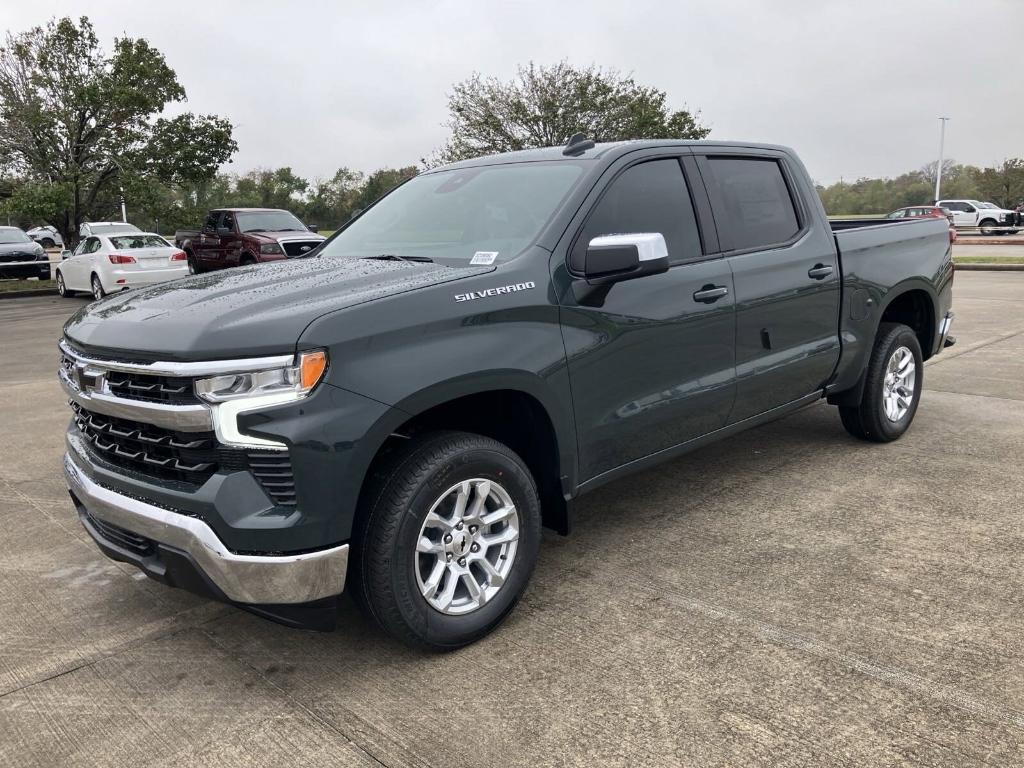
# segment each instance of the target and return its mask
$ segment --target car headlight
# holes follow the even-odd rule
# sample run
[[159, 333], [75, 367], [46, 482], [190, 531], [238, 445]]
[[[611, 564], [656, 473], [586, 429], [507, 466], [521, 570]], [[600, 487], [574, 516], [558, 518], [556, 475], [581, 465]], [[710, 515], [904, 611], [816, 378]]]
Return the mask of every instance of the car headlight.
[[277, 243], [269, 243], [265, 244], [262, 244], [260, 248], [260, 253], [270, 255], [283, 253], [281, 246]]
[[322, 380], [328, 364], [327, 352], [322, 349], [299, 353], [293, 365], [256, 371], [224, 374], [196, 380], [194, 385], [197, 396], [212, 406], [214, 427], [219, 441], [226, 445], [249, 447], [286, 448], [283, 443], [243, 434], [238, 429], [237, 418], [239, 414], [261, 408], [290, 403], [306, 397]]

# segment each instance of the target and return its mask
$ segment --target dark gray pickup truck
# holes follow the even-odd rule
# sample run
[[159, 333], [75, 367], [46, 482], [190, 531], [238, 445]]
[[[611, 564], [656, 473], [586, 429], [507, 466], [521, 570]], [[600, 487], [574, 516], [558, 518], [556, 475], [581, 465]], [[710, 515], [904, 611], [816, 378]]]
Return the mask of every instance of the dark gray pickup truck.
[[862, 226], [828, 220], [801, 161], [783, 147], [736, 143], [651, 141], [597, 145], [577, 135], [567, 146], [482, 158], [427, 171], [388, 194], [310, 254], [276, 263], [201, 275], [107, 298], [80, 311], [64, 327], [59, 375], [73, 412], [63, 467], [80, 520], [102, 551], [164, 582], [228, 602], [292, 626], [331, 629], [344, 586], [386, 631], [421, 648], [451, 649], [483, 637], [507, 615], [523, 593], [537, 559], [542, 525], [568, 533], [573, 499], [609, 481], [827, 398], [852, 436], [874, 441], [896, 440], [910, 427], [922, 393], [923, 362], [950, 344], [953, 268], [946, 220], [927, 219]]

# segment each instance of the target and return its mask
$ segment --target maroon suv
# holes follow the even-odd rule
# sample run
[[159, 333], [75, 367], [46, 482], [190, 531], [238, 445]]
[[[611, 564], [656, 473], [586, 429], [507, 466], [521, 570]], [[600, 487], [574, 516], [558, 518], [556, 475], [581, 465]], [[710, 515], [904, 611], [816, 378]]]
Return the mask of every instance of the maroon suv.
[[175, 233], [175, 242], [187, 255], [190, 272], [194, 273], [261, 262], [274, 261], [307, 253], [324, 241], [324, 237], [310, 230], [290, 212], [278, 209], [246, 208], [223, 208], [209, 211], [201, 231], [180, 230]]

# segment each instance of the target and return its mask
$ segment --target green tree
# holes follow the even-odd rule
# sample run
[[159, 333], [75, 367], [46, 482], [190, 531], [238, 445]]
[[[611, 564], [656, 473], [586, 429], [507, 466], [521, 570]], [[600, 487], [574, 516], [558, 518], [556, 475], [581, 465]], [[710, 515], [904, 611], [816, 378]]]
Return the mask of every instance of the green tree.
[[552, 66], [530, 64], [519, 68], [514, 80], [504, 82], [475, 73], [468, 79], [455, 85], [449, 96], [449, 121], [445, 124], [451, 131], [449, 142], [427, 163], [455, 161], [488, 154], [561, 144], [579, 130], [597, 142], [657, 138], [702, 139], [711, 131], [698, 122], [699, 114], [685, 110], [671, 111], [664, 91], [636, 83], [633, 78], [595, 66], [576, 68], [564, 61]]
[[255, 207], [295, 209], [309, 186], [308, 181], [294, 174], [290, 167], [281, 167], [276, 169], [257, 169], [237, 179], [231, 205], [243, 207]]
[[364, 209], [402, 183], [418, 174], [419, 170], [415, 165], [396, 169], [390, 168], [382, 168], [369, 175], [355, 197], [354, 204], [354, 209]]
[[1006, 160], [998, 167], [986, 168], [980, 171], [977, 176], [978, 198], [984, 201], [996, 202], [1006, 208], [1013, 208], [1024, 202], [1024, 159], [1015, 158]]
[[186, 113], [170, 119], [160, 116], [167, 104], [185, 100], [185, 92], [161, 53], [143, 39], [118, 38], [109, 56], [101, 47], [89, 18], [83, 17], [76, 22], [66, 17], [17, 35], [9, 34], [0, 51], [0, 174], [16, 179], [12, 195], [3, 202], [5, 208], [21, 216], [53, 224], [68, 243], [76, 242], [79, 224], [100, 214], [106, 219], [116, 210], [120, 187], [196, 183], [211, 178], [236, 149], [229, 122], [223, 118]]
[[318, 179], [310, 186], [303, 213], [306, 223], [315, 223], [320, 229], [335, 229], [349, 219], [352, 213], [358, 206], [357, 200], [365, 182], [363, 174], [348, 168], [340, 168], [330, 180]]

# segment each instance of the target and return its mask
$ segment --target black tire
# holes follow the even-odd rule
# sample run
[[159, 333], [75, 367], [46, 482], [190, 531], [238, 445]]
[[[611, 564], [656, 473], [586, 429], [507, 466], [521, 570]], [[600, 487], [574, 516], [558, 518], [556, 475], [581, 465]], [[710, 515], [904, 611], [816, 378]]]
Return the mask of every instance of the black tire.
[[239, 262], [239, 266], [244, 266], [253, 265], [257, 263], [257, 261], [255, 257], [249, 254], [244, 254], [241, 258]]
[[55, 247], [55, 241], [50, 238], [43, 238], [39, 243], [46, 249], [51, 249]]
[[[540, 502], [533, 477], [521, 459], [506, 446], [488, 437], [462, 432], [438, 432], [415, 439], [376, 476], [364, 502], [353, 537], [354, 551], [349, 583], [357, 603], [389, 634], [412, 647], [435, 651], [450, 651], [471, 643], [491, 632], [514, 608], [528, 584], [538, 556], [541, 524]], [[416, 571], [419, 558], [416, 548], [427, 513], [454, 485], [474, 477], [500, 484], [518, 511], [519, 539], [504, 582], [490, 600], [462, 615], [449, 615], [431, 605], [420, 589]]]
[[[915, 416], [923, 388], [923, 360], [919, 341], [913, 330], [906, 325], [894, 323], [882, 323], [879, 327], [875, 343], [867, 367], [864, 390], [861, 402], [858, 406], [839, 406], [841, 422], [848, 432], [855, 437], [874, 442], [888, 442], [898, 439], [907, 431]], [[902, 348], [908, 349], [912, 356], [915, 376], [912, 395], [905, 412], [895, 421], [886, 414], [885, 406], [888, 366], [895, 353]]]
[[63, 298], [75, 297], [75, 291], [67, 289], [61, 272], [57, 270], [55, 278], [58, 295]]
[[996, 221], [989, 219], [982, 221], [979, 225], [980, 234], [989, 236], [998, 235], [999, 231], [995, 228], [997, 225]]
[[186, 251], [186, 257], [189, 274], [194, 275], [200, 273], [200, 269], [198, 264], [192, 251]]
[[102, 285], [102, 283], [97, 275], [94, 272], [91, 277], [90, 283], [92, 290], [93, 299], [97, 301], [105, 297], [107, 294]]

